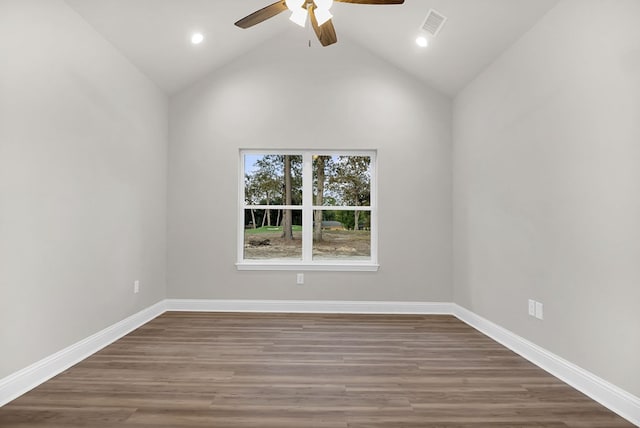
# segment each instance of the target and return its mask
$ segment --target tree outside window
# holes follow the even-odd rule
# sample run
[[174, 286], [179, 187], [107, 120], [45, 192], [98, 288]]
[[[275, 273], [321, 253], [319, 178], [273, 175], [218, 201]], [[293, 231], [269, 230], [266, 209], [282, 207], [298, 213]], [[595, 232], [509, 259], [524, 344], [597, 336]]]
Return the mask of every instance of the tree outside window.
[[326, 268], [335, 265], [343, 268], [351, 264], [358, 266], [377, 266], [375, 241], [375, 163], [375, 151], [339, 152], [315, 151], [265, 151], [243, 150], [240, 157], [242, 174], [239, 241], [238, 267], [257, 266], [264, 264], [272, 268], [280, 265], [291, 268], [320, 266]]

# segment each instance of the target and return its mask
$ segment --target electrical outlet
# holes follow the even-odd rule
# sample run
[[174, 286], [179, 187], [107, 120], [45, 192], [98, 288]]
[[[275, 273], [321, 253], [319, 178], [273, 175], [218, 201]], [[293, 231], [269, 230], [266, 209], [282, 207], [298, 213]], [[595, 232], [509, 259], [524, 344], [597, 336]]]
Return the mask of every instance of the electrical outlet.
[[544, 315], [543, 314], [543, 304], [539, 302], [535, 302], [535, 317], [541, 320], [543, 320]]
[[140, 282], [139, 280], [135, 280], [134, 283], [133, 291], [135, 295], [136, 294], [139, 293], [140, 286]]
[[536, 303], [534, 300], [530, 299], [528, 301], [528, 315], [531, 316], [535, 316], [535, 309]]
[[296, 281], [298, 285], [300, 285], [304, 284], [304, 274], [302, 273], [298, 273], [297, 276]]

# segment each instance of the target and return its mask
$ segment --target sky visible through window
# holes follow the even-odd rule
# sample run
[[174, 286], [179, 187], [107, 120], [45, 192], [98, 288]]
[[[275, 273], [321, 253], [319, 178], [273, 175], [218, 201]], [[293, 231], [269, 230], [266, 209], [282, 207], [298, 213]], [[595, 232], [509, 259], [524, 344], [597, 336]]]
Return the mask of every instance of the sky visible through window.
[[[259, 168], [255, 163], [265, 156], [261, 154], [245, 154], [244, 171], [245, 174], [252, 174]], [[334, 162], [337, 161], [338, 157], [339, 156], [335, 155], [330, 157]]]

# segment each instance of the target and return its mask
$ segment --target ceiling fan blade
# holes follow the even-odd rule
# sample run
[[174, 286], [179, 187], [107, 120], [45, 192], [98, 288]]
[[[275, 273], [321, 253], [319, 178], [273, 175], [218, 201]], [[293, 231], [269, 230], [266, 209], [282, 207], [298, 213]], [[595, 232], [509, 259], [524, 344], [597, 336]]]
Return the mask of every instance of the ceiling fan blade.
[[318, 25], [313, 6], [308, 8], [309, 14], [309, 18], [315, 32], [322, 46], [328, 46], [337, 42], [337, 36], [333, 25], [331, 20], [328, 21], [321, 25]]
[[388, 5], [403, 4], [405, 0], [335, 0], [336, 2], [349, 3], [358, 4], [381, 5]]
[[248, 28], [264, 21], [275, 16], [284, 11], [287, 10], [284, 0], [280, 0], [255, 12], [241, 19], [234, 24], [241, 28]]

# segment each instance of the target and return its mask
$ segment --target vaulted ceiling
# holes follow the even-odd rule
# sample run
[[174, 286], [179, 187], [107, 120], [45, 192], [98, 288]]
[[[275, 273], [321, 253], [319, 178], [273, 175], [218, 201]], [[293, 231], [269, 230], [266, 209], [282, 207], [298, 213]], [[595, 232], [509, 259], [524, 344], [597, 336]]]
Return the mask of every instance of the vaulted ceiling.
[[[69, 5], [163, 90], [172, 94], [191, 84], [237, 57], [257, 48], [263, 43], [278, 37], [299, 38], [299, 42], [322, 54], [324, 49], [364, 48], [447, 95], [453, 96], [540, 19], [559, 0], [406, 0], [404, 5], [380, 6], [333, 3], [333, 21], [338, 37], [338, 44], [321, 48], [311, 29], [298, 27], [287, 19], [289, 13], [283, 13], [250, 29], [240, 29], [232, 24], [239, 19], [269, 4], [273, 0], [65, 0]], [[431, 7], [448, 18], [442, 30], [427, 48], [419, 48], [414, 41], [422, 23]], [[206, 39], [201, 45], [192, 45], [189, 38], [194, 31], [202, 32]]]

